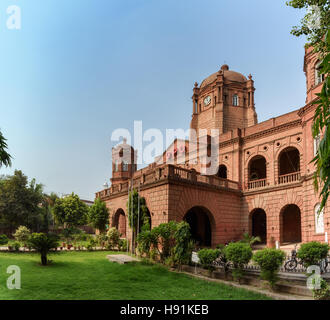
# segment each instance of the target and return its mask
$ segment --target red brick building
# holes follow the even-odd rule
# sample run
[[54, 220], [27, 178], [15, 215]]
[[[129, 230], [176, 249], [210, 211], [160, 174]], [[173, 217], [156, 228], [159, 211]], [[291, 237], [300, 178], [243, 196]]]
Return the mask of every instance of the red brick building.
[[[300, 109], [258, 124], [254, 101], [254, 82], [251, 75], [247, 78], [238, 72], [231, 71], [227, 65], [222, 66], [220, 70], [204, 80], [200, 86], [196, 83], [193, 89], [193, 110], [190, 128], [195, 130], [206, 129], [207, 135], [203, 143], [207, 145], [206, 150], [212, 145], [218, 148], [217, 162], [218, 169], [216, 174], [208, 175], [202, 174], [203, 166], [200, 161], [201, 141], [189, 145], [189, 141], [178, 140], [149, 166], [138, 171], [136, 167], [136, 152], [125, 142], [113, 149], [113, 172], [111, 187], [95, 194], [106, 202], [110, 215], [110, 225], [118, 228], [124, 236], [130, 237], [126, 208], [129, 188], [133, 185], [145, 199], [150, 213], [152, 227], [171, 220], [185, 220], [190, 224], [193, 236], [200, 245], [212, 246], [241, 238], [244, 232], [260, 236], [265, 243], [295, 243], [315, 240], [324, 242], [326, 233], [330, 231], [329, 209], [325, 208], [324, 213], [318, 216], [317, 211], [320, 200], [313, 186], [314, 166], [311, 162], [317, 149], [318, 143], [312, 136], [312, 124], [315, 107], [311, 103], [321, 89], [323, 80], [318, 73], [318, 58], [307, 48], [304, 63], [307, 87], [306, 105]], [[212, 129], [218, 129], [220, 134], [215, 137], [210, 134]]]

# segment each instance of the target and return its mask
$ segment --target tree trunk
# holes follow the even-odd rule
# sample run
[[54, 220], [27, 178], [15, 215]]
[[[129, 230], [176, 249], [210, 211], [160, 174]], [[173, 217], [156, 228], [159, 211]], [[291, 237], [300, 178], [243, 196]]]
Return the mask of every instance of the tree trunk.
[[41, 253], [41, 263], [43, 266], [47, 265], [47, 254], [45, 253]]

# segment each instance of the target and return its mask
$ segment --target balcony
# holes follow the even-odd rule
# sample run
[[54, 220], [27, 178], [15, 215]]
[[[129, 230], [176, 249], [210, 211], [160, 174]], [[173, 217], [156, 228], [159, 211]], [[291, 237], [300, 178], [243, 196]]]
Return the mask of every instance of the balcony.
[[248, 188], [249, 190], [253, 189], [257, 189], [266, 187], [267, 183], [267, 180], [265, 179], [259, 179], [261, 180], [257, 180], [249, 181], [248, 184]]
[[299, 182], [301, 178], [301, 173], [299, 172], [293, 172], [295, 173], [285, 174], [287, 175], [282, 175], [278, 177], [278, 184], [286, 184], [295, 182]]

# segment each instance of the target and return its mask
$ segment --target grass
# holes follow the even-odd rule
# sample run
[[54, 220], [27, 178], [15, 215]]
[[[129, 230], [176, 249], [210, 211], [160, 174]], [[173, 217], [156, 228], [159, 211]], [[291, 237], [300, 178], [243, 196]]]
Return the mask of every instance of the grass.
[[[134, 299], [139, 300], [153, 299], [164, 300], [190, 300], [251, 300], [270, 299], [265, 296], [245, 290], [197, 279], [186, 275], [170, 272], [164, 266], [139, 263], [123, 265], [109, 262], [106, 257], [109, 252], [102, 252], [63, 252], [50, 255], [49, 258], [53, 261], [51, 265], [44, 267], [40, 265], [39, 255], [32, 253], [0, 253], [0, 300], [7, 300], [97, 300], [119, 299], [126, 300]], [[21, 269], [21, 290], [9, 290], [6, 286], [6, 281], [9, 276], [6, 272], [8, 265], [18, 265]]]

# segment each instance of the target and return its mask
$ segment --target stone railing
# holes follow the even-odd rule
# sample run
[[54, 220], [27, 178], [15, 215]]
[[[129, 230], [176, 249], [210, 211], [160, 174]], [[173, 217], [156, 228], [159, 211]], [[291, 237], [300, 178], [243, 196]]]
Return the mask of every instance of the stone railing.
[[[164, 165], [162, 166], [151, 169], [146, 168], [135, 173], [133, 179], [133, 186], [136, 190], [140, 187], [154, 183], [158, 181], [169, 179], [178, 181], [194, 183], [236, 190], [241, 190], [238, 182], [233, 181], [216, 177], [217, 176], [208, 176], [202, 175], [194, 170], [191, 170], [176, 166], [172, 165]], [[96, 193], [96, 197], [102, 198], [114, 195], [119, 193], [128, 192], [131, 186], [131, 179], [127, 182], [121, 183], [113, 185], [109, 188], [102, 191]]]
[[282, 175], [278, 177], [278, 184], [285, 184], [289, 183], [296, 182], [300, 181], [301, 177], [301, 173], [299, 172], [294, 172], [296, 173], [285, 174], [287, 175]]
[[256, 189], [266, 187], [267, 183], [267, 180], [265, 179], [260, 179], [258, 180], [249, 181], [248, 184], [248, 189]]

